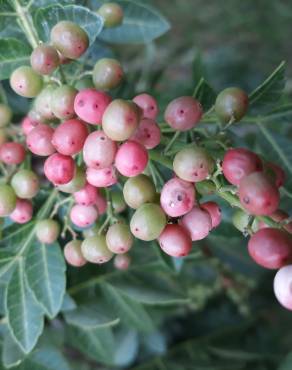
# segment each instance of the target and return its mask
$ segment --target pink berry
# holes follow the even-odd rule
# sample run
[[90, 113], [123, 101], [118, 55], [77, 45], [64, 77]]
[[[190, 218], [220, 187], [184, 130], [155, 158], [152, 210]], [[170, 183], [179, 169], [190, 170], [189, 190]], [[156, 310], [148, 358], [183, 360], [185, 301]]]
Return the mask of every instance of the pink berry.
[[122, 254], [128, 252], [132, 247], [134, 240], [132, 233], [131, 235], [130, 227], [127, 225], [123, 223], [116, 223], [112, 225], [111, 225], [108, 230], [106, 234], [106, 240], [107, 246], [109, 250], [116, 254]]
[[84, 144], [83, 151], [83, 158], [87, 166], [93, 168], [100, 169], [108, 167], [112, 165], [114, 161], [115, 156], [117, 149], [117, 144], [105, 135], [104, 131], [95, 131], [90, 134], [87, 138]]
[[234, 148], [236, 149], [231, 149], [227, 151], [225, 155], [223, 160], [222, 167], [223, 173], [226, 179], [232, 184], [238, 186], [241, 180], [246, 176], [254, 172], [262, 171], [263, 166], [260, 158], [254, 153], [244, 148]]
[[107, 201], [105, 197], [99, 192], [98, 192], [96, 201], [95, 205], [98, 210], [99, 215], [105, 214], [107, 210]]
[[82, 242], [79, 240], [72, 240], [65, 245], [64, 250], [64, 256], [67, 262], [71, 265], [76, 267], [80, 267], [86, 264], [87, 262], [83, 256], [81, 250], [81, 246]]
[[282, 267], [292, 261], [292, 240], [290, 235], [284, 231], [279, 229], [269, 228], [265, 228], [256, 232], [250, 239], [248, 243], [248, 250], [250, 255], [256, 263], [266, 268], [271, 269], [277, 269]]
[[208, 212], [211, 218], [212, 224], [212, 229], [217, 227], [221, 222], [222, 214], [221, 215], [221, 210], [217, 203], [211, 201], [200, 204], [201, 208]]
[[22, 224], [26, 223], [30, 221], [32, 217], [33, 211], [32, 203], [28, 200], [21, 199], [17, 199], [16, 206], [16, 207], [13, 212], [9, 215], [10, 219], [17, 223]]
[[279, 203], [279, 192], [277, 188], [264, 173], [260, 172], [255, 172], [247, 176], [242, 179], [239, 185], [239, 195], [240, 201], [243, 207], [250, 213], [254, 215], [270, 215], [276, 211], [278, 207]]
[[164, 117], [166, 121], [173, 129], [181, 131], [185, 131], [189, 130], [197, 125], [201, 118], [203, 111], [201, 105], [197, 100], [190, 96], [184, 96], [176, 99], [170, 102], [166, 109]]
[[96, 221], [98, 217], [98, 213], [97, 209], [93, 206], [85, 206], [77, 204], [72, 207], [72, 208], [70, 212], [70, 218], [73, 224], [79, 227], [87, 227], [91, 225]]
[[168, 224], [160, 235], [158, 239], [161, 248], [164, 252], [173, 257], [183, 257], [189, 254], [191, 250], [192, 246], [192, 241], [188, 232], [181, 225], [175, 224]]
[[27, 136], [26, 141], [28, 147], [31, 152], [37, 155], [42, 156], [48, 156], [54, 153], [55, 149], [51, 142], [53, 137], [54, 129], [49, 126], [41, 124], [39, 124], [39, 125], [30, 131]]
[[190, 234], [192, 241], [201, 240], [205, 238], [209, 233], [212, 228], [212, 220], [209, 213], [203, 209], [197, 206], [195, 206], [190, 212], [182, 217], [181, 224], [183, 226], [187, 229]]
[[64, 122], [59, 125], [56, 129], [53, 135], [52, 139], [52, 143], [58, 152], [65, 155], [72, 155], [76, 154], [82, 150], [85, 141], [88, 134], [88, 130], [86, 124], [77, 119], [72, 119]]
[[88, 183], [86, 183], [84, 187], [80, 190], [79, 191], [74, 193], [73, 195], [76, 203], [81, 205], [88, 206], [93, 205], [96, 203], [98, 194], [98, 189], [90, 184]]
[[22, 131], [24, 135], [28, 135], [30, 131], [31, 131], [40, 124], [39, 123], [39, 122], [33, 119], [29, 116], [26, 116], [22, 121], [21, 125]]
[[292, 288], [291, 290], [292, 282], [292, 265], [288, 265], [281, 268], [279, 270], [276, 274], [274, 280], [274, 292], [277, 299], [282, 306], [289, 310], [292, 310]]
[[136, 131], [132, 137], [131, 138], [132, 141], [136, 141], [143, 145], [146, 149], [152, 149], [159, 145], [161, 138], [161, 134], [160, 129], [156, 122], [150, 119], [146, 118], [144, 118], [140, 123]]
[[187, 182], [178, 178], [174, 178], [166, 182], [162, 188], [160, 200], [161, 206], [167, 215], [171, 217], [178, 217], [190, 212], [193, 207], [195, 203], [195, 189], [192, 183]]
[[99, 187], [108, 187], [117, 183], [118, 180], [115, 168], [112, 166], [102, 169], [87, 168], [86, 175], [88, 183], [89, 183], [94, 186]]
[[266, 165], [268, 169], [270, 169], [273, 173], [274, 180], [277, 187], [279, 188], [284, 185], [286, 179], [286, 175], [284, 171], [281, 167], [274, 163], [270, 162], [269, 161]]
[[121, 255], [116, 255], [114, 259], [114, 265], [117, 270], [127, 270], [129, 267], [131, 262], [131, 258], [126, 254], [119, 254]]
[[150, 95], [146, 93], [145, 93], [138, 95], [132, 100], [142, 109], [143, 113], [143, 117], [155, 120], [158, 114], [159, 110], [157, 102], [155, 98]]
[[70, 182], [73, 178], [75, 171], [75, 163], [72, 157], [63, 155], [58, 153], [55, 153], [46, 159], [44, 166], [44, 172], [49, 181], [56, 185], [61, 185]]
[[127, 141], [119, 147], [115, 159], [115, 165], [118, 171], [124, 176], [129, 177], [133, 177], [138, 175], [142, 173], [146, 167], [148, 162], [148, 154], [146, 149], [140, 144], [136, 142], [132, 141]]
[[101, 124], [103, 115], [105, 110], [111, 101], [111, 97], [104, 92], [96, 90], [92, 88], [88, 88], [80, 91], [76, 96], [74, 103], [74, 108], [77, 115], [83, 120], [88, 123], [92, 124], [97, 125]]
[[23, 145], [19, 143], [15, 142], [7, 142], [3, 144], [2, 144], [0, 148], [0, 160], [6, 164], [10, 165], [15, 164], [19, 164], [23, 162], [25, 158], [25, 149]]

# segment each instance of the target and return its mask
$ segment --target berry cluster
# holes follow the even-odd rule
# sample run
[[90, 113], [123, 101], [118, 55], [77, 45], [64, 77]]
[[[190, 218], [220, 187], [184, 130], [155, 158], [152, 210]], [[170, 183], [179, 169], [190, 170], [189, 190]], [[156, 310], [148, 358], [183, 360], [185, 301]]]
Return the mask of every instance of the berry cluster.
[[[32, 200], [40, 189], [40, 176], [28, 167], [26, 159], [28, 151], [32, 157], [46, 157], [43, 166], [44, 175], [55, 188], [68, 195], [57, 203], [50, 218], [36, 221], [36, 236], [41, 243], [50, 244], [69, 230], [73, 238], [65, 245], [64, 254], [68, 263], [74, 266], [81, 266], [88, 262], [99, 264], [107, 262], [115, 255], [114, 264], [118, 269], [127, 269], [130, 263], [129, 251], [133, 245], [135, 238], [145, 241], [157, 240], [162, 250], [172, 257], [183, 257], [190, 253], [194, 241], [202, 240], [221, 223], [221, 210], [215, 201], [200, 202], [201, 189], [211, 188], [215, 192], [221, 192], [223, 186], [228, 187], [238, 201], [238, 208], [233, 217], [234, 226], [245, 234], [252, 234], [247, 247], [251, 256], [261, 266], [271, 269], [280, 269], [275, 278], [275, 292], [278, 299], [286, 307], [292, 310], [292, 294], [289, 288], [292, 277], [292, 266], [286, 266], [292, 259], [292, 225], [287, 214], [278, 209], [280, 200], [279, 189], [285, 181], [285, 175], [282, 169], [274, 163], [266, 163], [256, 154], [244, 148], [228, 149], [223, 158], [215, 158], [203, 147], [192, 142], [174, 153], [172, 178], [164, 183], [160, 193], [149, 174], [150, 152], [159, 145], [160, 154], [166, 151], [157, 119], [159, 112], [157, 101], [151, 95], [143, 93], [130, 100], [118, 98], [113, 99], [108, 91], [119, 86], [124, 77], [123, 68], [117, 60], [105, 58], [98, 60], [92, 72], [91, 86], [57, 84], [50, 76], [61, 64], [68, 63], [84, 54], [89, 45], [89, 38], [84, 30], [72, 22], [61, 21], [51, 29], [51, 44], [42, 44], [35, 48], [31, 55], [31, 66], [18, 67], [11, 75], [10, 84], [13, 90], [21, 96], [34, 99], [32, 109], [22, 122], [20, 142], [6, 141], [5, 126], [11, 121], [12, 111], [6, 104], [0, 105], [0, 156], [7, 183], [0, 185], [0, 217], [9, 216], [12, 221], [22, 224], [31, 221], [33, 214]], [[199, 102], [192, 96], [183, 96], [171, 101], [164, 112], [165, 121], [174, 132], [192, 131], [202, 119], [203, 110]], [[240, 120], [248, 110], [248, 97], [245, 92], [237, 88], [228, 88], [219, 94], [215, 104], [215, 111], [218, 118], [225, 127]], [[122, 12], [117, 4], [106, 3], [99, 10], [107, 27], [117, 26], [122, 20]], [[62, 231], [59, 222], [53, 219], [61, 204], [70, 203], [69, 216], [75, 230], [66, 224]], [[121, 215], [127, 211], [130, 215], [129, 226]]]

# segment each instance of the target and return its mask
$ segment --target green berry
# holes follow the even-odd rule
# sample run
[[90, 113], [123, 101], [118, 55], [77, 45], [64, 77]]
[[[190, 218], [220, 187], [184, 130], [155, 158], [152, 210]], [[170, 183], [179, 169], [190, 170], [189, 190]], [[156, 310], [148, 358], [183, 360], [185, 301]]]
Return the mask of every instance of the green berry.
[[[246, 232], [246, 230], [249, 224], [250, 220], [250, 215], [241, 210], [237, 210], [233, 213], [232, 218], [232, 223], [236, 229], [237, 229], [242, 232]], [[255, 218], [251, 225], [252, 230], [255, 232], [258, 230], [258, 222]]]
[[25, 169], [20, 169], [22, 170], [17, 171], [12, 178], [11, 183], [12, 186], [16, 194], [19, 198], [26, 199], [30, 199], [32, 198], [38, 193], [39, 189], [39, 181], [38, 177], [35, 172]]
[[248, 95], [242, 90], [238, 88], [232, 87], [234, 88], [227, 88], [220, 93], [217, 97], [215, 104], [215, 111], [220, 121], [224, 123], [237, 122], [241, 120], [247, 112], [249, 103], [248, 99]]
[[103, 222], [100, 219], [98, 222], [93, 225], [89, 228], [85, 229], [82, 231], [84, 238], [87, 238], [93, 236], [99, 235], [99, 231], [101, 227]]
[[0, 217], [3, 217], [8, 216], [12, 213], [16, 206], [16, 199], [17, 201], [16, 195], [13, 189], [10, 185], [0, 185]]
[[19, 95], [24, 97], [31, 98], [35, 97], [39, 94], [41, 90], [43, 85], [43, 81], [41, 76], [36, 73], [31, 67], [27, 66], [21, 66], [15, 70], [11, 75], [10, 80], [10, 85], [13, 90]]
[[53, 96], [52, 94], [51, 104], [51, 108], [53, 113], [57, 118], [66, 120], [74, 117], [75, 116], [74, 105], [74, 101], [78, 91], [74, 87], [66, 85], [63, 85], [55, 89]]
[[10, 123], [13, 114], [11, 109], [10, 108], [10, 107], [5, 104], [0, 104], [0, 127], [3, 127]]
[[128, 252], [132, 246], [134, 241], [129, 226], [125, 224], [121, 223], [117, 223], [111, 226], [110, 226], [107, 232], [106, 237], [106, 242], [108, 247], [112, 252], [116, 254], [120, 254]]
[[123, 193], [119, 191], [113, 191], [111, 196], [112, 204], [113, 209], [115, 214], [116, 214], [123, 212], [126, 208], [126, 204], [123, 195]]
[[58, 185], [58, 189], [63, 192], [67, 193], [72, 194], [79, 191], [80, 190], [85, 186], [86, 182], [86, 176], [83, 168], [79, 167], [78, 167], [75, 172], [75, 174], [73, 178], [70, 182], [67, 183], [62, 185]]
[[34, 108], [36, 112], [40, 115], [43, 120], [51, 120], [55, 118], [55, 116], [52, 110], [52, 99], [55, 92], [56, 86], [57, 85], [52, 85], [50, 84], [45, 87], [36, 98], [34, 102]]
[[93, 83], [97, 89], [105, 90], [109, 90], [117, 87], [121, 82], [123, 78], [124, 73], [121, 64], [117, 60], [109, 58], [103, 58], [98, 61], [95, 65], [93, 72]]
[[57, 221], [50, 219], [44, 219], [39, 221], [38, 221], [36, 225], [36, 236], [39, 241], [46, 244], [50, 244], [56, 241], [59, 235], [60, 231], [60, 227]]
[[84, 258], [88, 261], [92, 263], [101, 264], [107, 262], [112, 258], [113, 254], [108, 248], [106, 243], [106, 239], [104, 235], [97, 235], [86, 238], [83, 242], [82, 241], [81, 250]]
[[147, 176], [143, 174], [128, 179], [125, 184], [123, 189], [123, 193], [125, 201], [130, 207], [135, 209], [139, 208], [142, 204], [147, 203], [155, 202], [156, 196], [156, 190], [154, 185], [151, 179]]
[[104, 26], [108, 28], [119, 26], [121, 23], [122, 25], [123, 17], [123, 10], [119, 4], [115, 3], [105, 3], [99, 8], [98, 13], [104, 20]]

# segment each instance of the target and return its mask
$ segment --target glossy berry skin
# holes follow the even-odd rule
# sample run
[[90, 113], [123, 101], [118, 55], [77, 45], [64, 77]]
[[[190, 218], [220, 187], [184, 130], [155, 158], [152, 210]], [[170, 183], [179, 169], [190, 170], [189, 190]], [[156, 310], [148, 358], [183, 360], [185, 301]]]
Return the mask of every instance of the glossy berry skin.
[[215, 110], [216, 114], [222, 123], [236, 122], [240, 121], [247, 112], [249, 103], [248, 99], [248, 95], [242, 90], [238, 88], [228, 88], [222, 91], [217, 97], [215, 104]]
[[133, 141], [136, 141], [143, 145], [146, 149], [152, 149], [159, 145], [161, 138], [161, 132], [159, 127], [156, 123], [156, 122], [150, 119], [146, 118], [145, 118], [143, 119], [142, 119], [137, 129], [130, 139]]
[[270, 162], [267, 162], [265, 166], [269, 173], [270, 173], [273, 180], [278, 188], [282, 187], [284, 184], [286, 179], [286, 175], [284, 171], [281, 167], [274, 163]]
[[148, 153], [146, 149], [140, 144], [136, 142], [132, 141], [127, 141], [119, 147], [115, 159], [115, 165], [118, 171], [124, 176], [129, 177], [133, 177], [138, 175], [142, 173], [145, 169], [148, 163]]
[[32, 203], [30, 201], [23, 199], [17, 199], [16, 206], [12, 213], [9, 215], [10, 219], [16, 223], [23, 224], [27, 223], [28, 222], [32, 219], [33, 211]]
[[57, 239], [60, 233], [60, 228], [59, 224], [55, 220], [49, 219], [45, 219], [38, 221], [36, 225], [36, 236], [39, 241], [45, 244], [50, 244], [54, 243]]
[[278, 189], [270, 180], [267, 176], [260, 172], [255, 172], [243, 178], [239, 185], [239, 198], [242, 205], [250, 214], [257, 215], [270, 215], [277, 210], [279, 203], [280, 198]]
[[111, 97], [104, 92], [89, 88], [79, 91], [75, 98], [74, 105], [74, 109], [77, 115], [84, 121], [90, 124], [99, 125], [101, 124], [104, 113], [111, 101]]
[[212, 228], [212, 220], [210, 214], [205, 210], [197, 206], [195, 206], [189, 213], [183, 216], [181, 220], [181, 224], [189, 233], [191, 237], [192, 241], [202, 240], [207, 236]]
[[292, 240], [290, 235], [284, 231], [279, 229], [269, 228], [265, 228], [256, 232], [250, 239], [248, 243], [248, 250], [250, 255], [255, 262], [260, 265], [268, 269], [277, 269], [282, 267], [292, 261]]
[[8, 105], [1, 103], [0, 104], [0, 128], [7, 126], [11, 121], [13, 114], [11, 109]]
[[27, 136], [26, 141], [29, 150], [33, 153], [40, 156], [48, 156], [52, 154], [56, 151], [51, 141], [54, 133], [54, 129], [49, 126], [41, 124], [39, 124], [39, 125], [30, 131]]
[[75, 115], [74, 104], [75, 98], [78, 92], [74, 87], [66, 85], [63, 85], [56, 88], [52, 97], [51, 104], [51, 108], [54, 115], [58, 118], [63, 120], [67, 120], [74, 117]]
[[73, 224], [81, 228], [90, 226], [91, 225], [96, 221], [98, 217], [98, 213], [97, 209], [93, 206], [85, 206], [77, 204], [72, 207], [72, 208], [70, 212], [70, 218]]
[[210, 174], [214, 171], [215, 163], [212, 157], [208, 153], [205, 149], [195, 146], [187, 147], [179, 151], [175, 156], [173, 164], [174, 171], [178, 177], [186, 181], [193, 182], [199, 182], [206, 179]]
[[133, 102], [135, 102], [142, 110], [142, 114], [143, 118], [147, 118], [153, 120], [157, 118], [159, 112], [159, 108], [156, 99], [150, 95], [146, 93], [142, 93], [144, 94], [140, 94], [133, 98]]
[[82, 242], [79, 240], [72, 240], [65, 245], [64, 250], [64, 256], [68, 264], [69, 264], [75, 267], [79, 267], [84, 266], [87, 262], [83, 256], [81, 250], [81, 246]]
[[191, 250], [192, 246], [192, 241], [188, 232], [185, 228], [180, 225], [176, 224], [168, 224], [158, 238], [159, 244], [162, 250], [167, 254], [173, 257], [183, 257], [189, 254]]
[[221, 222], [222, 217], [221, 210], [217, 203], [212, 201], [207, 202], [203, 203], [199, 206], [203, 209], [208, 212], [211, 218], [212, 225], [212, 229], [218, 227]]
[[22, 144], [15, 142], [7, 142], [3, 144], [2, 144], [0, 148], [0, 161], [4, 162], [5, 164], [10, 165], [19, 164], [23, 162], [26, 154], [24, 146]]
[[117, 270], [127, 270], [129, 267], [131, 262], [131, 258], [126, 254], [119, 254], [121, 255], [116, 255], [114, 258], [114, 265]]
[[48, 120], [51, 120], [55, 118], [51, 105], [53, 95], [56, 88], [56, 85], [52, 85], [50, 84], [45, 87], [36, 98], [34, 102], [34, 107], [35, 111], [39, 114], [40, 118], [45, 122]]
[[160, 199], [161, 206], [167, 215], [171, 217], [178, 217], [190, 212], [193, 207], [195, 203], [195, 190], [194, 185], [190, 183], [185, 181], [178, 178], [173, 178], [166, 182], [163, 186]]
[[22, 121], [21, 125], [22, 131], [25, 136], [27, 136], [30, 132], [31, 131], [40, 124], [39, 122], [33, 119], [29, 116], [26, 116]]
[[81, 167], [76, 167], [76, 169], [73, 177], [72, 180], [67, 183], [62, 185], [58, 185], [58, 190], [63, 191], [61, 192], [72, 194], [79, 191], [84, 187], [86, 183], [86, 179], [85, 170]]
[[110, 28], [115, 27], [121, 24], [123, 20], [123, 11], [122, 7], [118, 4], [109, 2], [102, 5], [98, 10], [98, 14], [102, 17], [104, 21], [104, 25], [106, 28]]
[[55, 130], [52, 139], [52, 143], [58, 152], [64, 155], [73, 155], [79, 153], [82, 149], [86, 139], [88, 135], [88, 130], [86, 124], [77, 119], [72, 119], [64, 122], [59, 125]]
[[99, 169], [105, 168], [110, 166], [113, 164], [117, 150], [117, 144], [106, 136], [104, 132], [100, 130], [101, 131], [96, 131], [91, 133], [87, 138], [84, 144], [83, 149], [83, 159], [87, 166], [92, 168]]
[[74, 193], [73, 195], [76, 203], [81, 205], [86, 206], [95, 205], [95, 204], [97, 200], [98, 193], [98, 189], [90, 184], [88, 183], [86, 183], [84, 187], [80, 190], [79, 191]]
[[238, 186], [241, 180], [246, 176], [254, 172], [262, 171], [263, 168], [261, 159], [254, 153], [244, 148], [236, 148], [234, 149], [229, 149], [226, 153], [223, 160], [222, 167], [223, 173], [226, 179], [232, 184]]
[[121, 223], [116, 223], [109, 227], [109, 228], [106, 234], [106, 240], [107, 246], [109, 250], [116, 254], [122, 254], [128, 252], [131, 248], [133, 244], [134, 240], [129, 227], [128, 225]]
[[13, 188], [16, 194], [19, 198], [28, 199], [35, 197], [39, 190], [39, 180], [37, 175], [33, 171], [25, 169], [19, 169], [13, 176], [11, 180], [11, 185]]
[[167, 220], [165, 214], [160, 206], [156, 204], [150, 203], [146, 203], [139, 207], [135, 212], [130, 222], [130, 228], [133, 235], [138, 239], [146, 241], [149, 241], [157, 239], [163, 230], [166, 224]]
[[18, 68], [11, 74], [10, 79], [10, 85], [13, 90], [19, 95], [28, 98], [32, 98], [37, 96], [40, 92], [43, 86], [42, 77], [38, 74], [30, 67], [26, 66], [23, 66]]
[[147, 203], [154, 203], [156, 196], [156, 190], [154, 185], [151, 179], [147, 176], [143, 174], [138, 175], [138, 176], [127, 179], [124, 185], [123, 191], [124, 199], [128, 206], [135, 209], [139, 208], [142, 204]]
[[96, 89], [103, 90], [108, 90], [113, 89], [120, 85], [123, 79], [124, 74], [123, 69], [120, 63], [116, 59], [108, 58], [102, 58], [97, 61], [94, 67], [93, 72], [93, 82]]
[[66, 184], [72, 180], [74, 176], [75, 170], [75, 163], [72, 157], [63, 155], [58, 153], [55, 153], [46, 159], [44, 166], [44, 172], [49, 181], [56, 185], [61, 185]]
[[0, 217], [5, 217], [10, 215], [13, 211], [15, 209], [17, 200], [16, 195], [13, 189], [10, 185], [6, 185], [2, 184], [1, 186], [0, 184]]
[[120, 99], [116, 99], [108, 106], [104, 113], [102, 120], [102, 126], [104, 131], [108, 137], [115, 141], [124, 141], [128, 139], [133, 135], [136, 130], [138, 126], [140, 121], [141, 111], [139, 107], [134, 103], [130, 101]]
[[98, 264], [102, 264], [107, 262], [113, 257], [113, 253], [109, 250], [106, 244], [106, 239], [104, 235], [97, 235], [85, 238], [81, 245], [81, 250], [83, 255], [86, 260], [92, 263]]
[[291, 289], [292, 279], [292, 265], [288, 265], [281, 268], [279, 270], [276, 274], [274, 280], [274, 292], [277, 299], [282, 306], [289, 310], [292, 310], [292, 293]]
[[191, 129], [196, 126], [199, 122], [202, 116], [203, 112], [201, 105], [197, 100], [190, 96], [184, 96], [176, 99], [170, 102], [165, 111], [164, 117], [169, 126], [176, 130], [181, 131], [187, 131]]
[[102, 169], [99, 169], [87, 168], [86, 173], [87, 182], [94, 186], [99, 187], [108, 187], [117, 183], [118, 179], [117, 178], [117, 174], [115, 169], [114, 166], [112, 166]]
[[36, 47], [33, 51], [30, 58], [31, 65], [33, 69], [33, 70], [42, 75], [48, 75], [50, 74], [59, 66], [60, 62], [59, 56], [57, 50], [53, 47], [49, 45], [43, 44], [41, 44]]
[[61, 54], [67, 58], [72, 59], [78, 59], [87, 49], [89, 45], [89, 39], [87, 33], [80, 27], [76, 24], [72, 22], [68, 21], [59, 21], [51, 30], [51, 41], [53, 45]]

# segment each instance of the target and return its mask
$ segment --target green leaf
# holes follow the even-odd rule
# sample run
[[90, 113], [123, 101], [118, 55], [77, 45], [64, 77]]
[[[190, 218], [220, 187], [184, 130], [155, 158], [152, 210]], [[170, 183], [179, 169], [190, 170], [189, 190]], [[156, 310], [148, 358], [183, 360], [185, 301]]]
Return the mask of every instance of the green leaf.
[[45, 8], [41, 8], [36, 11], [34, 18], [34, 23], [38, 33], [41, 40], [47, 42], [50, 38], [50, 32], [53, 26], [60, 21], [65, 20], [71, 21], [77, 24], [84, 29], [87, 33], [91, 44], [93, 43], [98, 35], [101, 31], [103, 26], [103, 21], [101, 17], [97, 14], [91, 11], [87, 8], [77, 5], [68, 5], [64, 6], [58, 5], [53, 5]]
[[61, 307], [61, 311], [64, 312], [70, 311], [76, 309], [77, 306], [75, 302], [71, 296], [67, 293], [65, 293], [63, 300], [63, 302]]
[[[99, 38], [110, 43], [127, 44], [132, 43], [130, 44], [148, 43], [166, 33], [170, 28], [169, 22], [154, 8], [148, 4], [135, 2], [130, 0], [117, 0], [116, 2], [122, 6], [124, 13], [124, 17], [122, 25], [114, 28], [103, 29], [102, 33], [100, 34]], [[96, 4], [101, 5], [100, 1]]]
[[10, 38], [3, 39], [3, 37], [0, 41], [0, 80], [8, 79], [13, 71], [18, 67], [22, 65], [28, 65], [30, 60], [31, 49], [28, 45], [23, 42], [16, 39]]
[[282, 62], [265, 81], [250, 94], [249, 97], [250, 108], [259, 111], [265, 110], [267, 108], [272, 104], [274, 105], [279, 99], [282, 95], [285, 84], [285, 71], [286, 63]]
[[19, 257], [8, 285], [6, 295], [6, 311], [8, 326], [11, 331], [13, 337], [25, 353], [29, 353], [35, 345], [43, 329], [43, 311], [35, 299], [34, 296], [27, 283], [24, 272], [24, 263], [23, 258]]
[[114, 365], [121, 367], [129, 366], [130, 363], [134, 361], [138, 351], [138, 346], [139, 344], [137, 332], [132, 330], [128, 330], [122, 329], [116, 333], [115, 338], [115, 342]]
[[291, 352], [289, 353], [288, 353], [284, 360], [283, 360], [278, 368], [278, 370], [291, 370], [292, 366], [292, 352]]
[[47, 315], [51, 318], [55, 317], [60, 310], [62, 305], [65, 292], [66, 279], [65, 274], [66, 265], [65, 264], [63, 254], [58, 243], [55, 243], [49, 246], [37, 242], [31, 244], [26, 257], [25, 267], [25, 271], [28, 283], [37, 300], [44, 309]]
[[216, 94], [209, 84], [206, 82], [204, 78], [201, 78], [197, 85], [193, 94], [193, 95], [202, 105], [205, 112], [209, 110], [214, 104], [216, 99]]
[[5, 367], [8, 368], [15, 366], [21, 363], [25, 357], [25, 353], [24, 353], [16, 342], [12, 337], [10, 332], [7, 328], [6, 330], [3, 343], [2, 354], [2, 361]]

